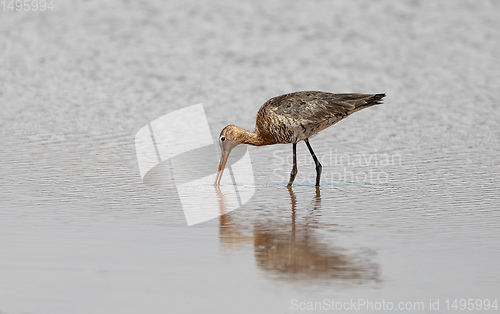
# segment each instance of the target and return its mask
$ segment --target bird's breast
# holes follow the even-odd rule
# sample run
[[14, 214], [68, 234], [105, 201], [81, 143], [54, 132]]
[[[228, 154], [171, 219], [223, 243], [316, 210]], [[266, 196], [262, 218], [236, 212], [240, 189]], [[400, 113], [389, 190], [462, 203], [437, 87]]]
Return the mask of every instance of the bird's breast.
[[277, 144], [296, 143], [307, 138], [307, 129], [297, 121], [285, 117], [273, 116], [272, 115], [267, 117], [256, 127], [260, 137], [263, 138], [266, 144]]

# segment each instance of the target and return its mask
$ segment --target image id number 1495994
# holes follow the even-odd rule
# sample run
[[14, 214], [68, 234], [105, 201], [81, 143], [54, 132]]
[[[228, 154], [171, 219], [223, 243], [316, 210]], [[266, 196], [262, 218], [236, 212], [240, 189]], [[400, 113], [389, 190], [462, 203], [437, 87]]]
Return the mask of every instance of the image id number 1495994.
[[9, 0], [11, 1], [5, 0], [0, 1], [1, 7], [3, 11], [19, 12], [24, 11], [54, 11], [54, 5], [53, 0]]
[[498, 310], [499, 308], [497, 299], [489, 300], [491, 299], [446, 299], [445, 302], [447, 310], [454, 310], [461, 311], [465, 310], [472, 311], [477, 311], [486, 310], [484, 311], [493, 310]]

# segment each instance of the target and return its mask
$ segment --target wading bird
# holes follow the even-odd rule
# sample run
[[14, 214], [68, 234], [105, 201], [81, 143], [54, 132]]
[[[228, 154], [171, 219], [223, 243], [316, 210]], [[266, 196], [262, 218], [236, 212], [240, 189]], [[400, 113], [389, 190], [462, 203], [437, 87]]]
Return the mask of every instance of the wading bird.
[[316, 166], [316, 186], [319, 186], [322, 167], [309, 142], [309, 137], [329, 127], [357, 111], [380, 103], [385, 94], [335, 94], [318, 91], [303, 91], [283, 95], [272, 98], [263, 104], [257, 113], [255, 131], [250, 131], [234, 125], [228, 125], [221, 131], [219, 139], [221, 150], [221, 158], [214, 185], [219, 185], [227, 160], [232, 149], [240, 144], [247, 144], [255, 146], [278, 144], [293, 144], [293, 165], [288, 185], [291, 186], [297, 173], [296, 146], [299, 141], [305, 142]]

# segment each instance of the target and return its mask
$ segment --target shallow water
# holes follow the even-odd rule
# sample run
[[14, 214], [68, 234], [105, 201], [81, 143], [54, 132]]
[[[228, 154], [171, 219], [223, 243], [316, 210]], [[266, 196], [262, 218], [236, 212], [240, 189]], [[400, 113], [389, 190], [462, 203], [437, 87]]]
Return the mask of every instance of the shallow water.
[[[1, 136], [0, 171], [3, 180], [0, 191], [0, 313], [298, 313], [328, 310], [329, 301], [369, 300], [374, 308], [354, 308], [350, 311], [392, 312], [375, 308], [384, 301], [396, 307], [403, 301], [409, 312], [429, 312], [438, 299], [440, 312], [455, 299], [497, 300], [500, 283], [499, 182], [500, 117], [497, 97], [500, 69], [497, 61], [499, 22], [496, 2], [456, 1], [371, 2], [291, 3], [275, 1], [250, 4], [210, 3], [186, 2], [140, 6], [64, 3], [51, 14], [4, 13], [0, 22], [4, 63], [0, 75]], [[255, 190], [252, 199], [240, 208], [212, 220], [187, 227], [177, 188], [142, 183], [133, 139], [140, 127], [165, 114], [202, 101], [214, 140], [224, 125], [234, 123], [251, 129], [260, 104], [279, 93], [314, 89], [342, 92], [387, 92], [385, 104], [364, 110], [313, 137], [310, 142], [323, 165], [322, 187], [314, 188], [314, 165], [303, 142], [298, 145], [299, 172], [292, 190], [285, 188], [291, 168], [291, 145], [249, 148], [255, 183], [243, 181], [241, 187]], [[219, 190], [210, 185], [198, 187], [218, 200], [220, 213], [227, 211], [232, 186], [226, 183]], [[212, 155], [202, 166], [218, 168]], [[206, 207], [206, 199], [195, 196], [190, 200]], [[282, 12], [278, 18], [268, 12]]]

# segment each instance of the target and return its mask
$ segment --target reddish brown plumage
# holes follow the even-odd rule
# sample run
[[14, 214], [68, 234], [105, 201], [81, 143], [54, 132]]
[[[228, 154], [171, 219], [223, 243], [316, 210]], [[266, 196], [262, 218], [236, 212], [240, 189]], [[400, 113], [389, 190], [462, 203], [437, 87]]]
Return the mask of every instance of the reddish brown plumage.
[[[308, 142], [308, 138], [343, 119], [357, 111], [380, 103], [385, 94], [335, 94], [317, 91], [303, 91], [277, 96], [264, 103], [257, 113], [255, 130], [253, 132], [234, 125], [228, 125], [222, 130], [219, 138], [222, 151], [222, 155], [216, 182], [218, 184], [229, 153], [237, 144], [247, 144], [256, 146], [291, 143], [295, 145], [301, 140], [305, 141], [317, 165], [317, 184], [318, 186], [321, 166], [314, 155]], [[294, 174], [290, 179], [289, 185], [293, 182]], [[294, 170], [297, 167], [294, 162]]]

